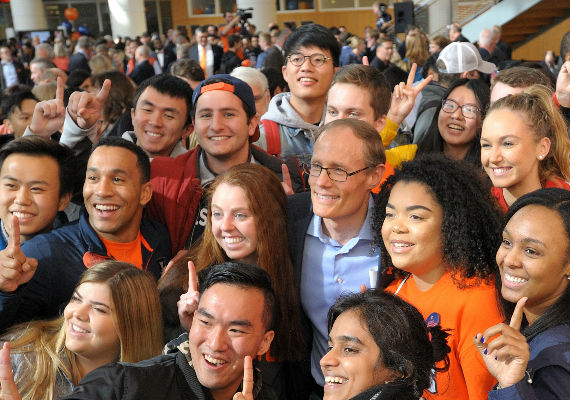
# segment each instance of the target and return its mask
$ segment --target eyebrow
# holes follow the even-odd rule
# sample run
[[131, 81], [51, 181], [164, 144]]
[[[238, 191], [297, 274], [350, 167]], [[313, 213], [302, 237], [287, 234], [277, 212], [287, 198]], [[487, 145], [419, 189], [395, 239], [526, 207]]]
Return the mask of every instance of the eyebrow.
[[[99, 306], [102, 306], [110, 310], [111, 310], [111, 307], [108, 305], [104, 303], [95, 301], [90, 301], [91, 304]], [[74, 294], [81, 300], [83, 300], [83, 298], [76, 289], [75, 291], [74, 289]]]
[[144, 104], [142, 105], [146, 105], [158, 108], [164, 111], [172, 112], [178, 114], [179, 114], [179, 112], [176, 108], [170, 107], [163, 107], [165, 108], [160, 107], [149, 101], [145, 99], [141, 100], [142, 101], [140, 102]]
[[[421, 205], [413, 205], [406, 207], [407, 212], [408, 211], [413, 211], [418, 209], [423, 210], [430, 212], [432, 212], [433, 211], [429, 208]], [[395, 209], [395, 206], [389, 203], [387, 203], [386, 207], [389, 208]]]
[[[115, 174], [121, 174], [128, 175], [128, 172], [122, 169], [116, 168], [114, 169], [112, 169], [111, 172]], [[98, 168], [92, 167], [88, 167], [87, 170], [89, 172], [100, 172], [100, 169]]]
[[[529, 237], [525, 237], [522, 241], [524, 243], [535, 243], [540, 245], [544, 247], [547, 247], [545, 243], [537, 239], [531, 238]], [[510, 232], [505, 227], [504, 231], [507, 235], [512, 236]]]
[[[35, 181], [25, 182], [23, 183], [27, 184], [38, 184], [49, 185], [48, 182], [41, 180], [33, 180]], [[23, 181], [9, 175], [5, 175], [7, 176], [3, 176], [2, 179], [5, 179], [16, 182], [23, 182]]]
[[240, 110], [239, 108], [233, 107], [226, 107], [218, 109], [216, 109], [209, 107], [204, 107], [206, 108], [201, 108], [196, 111], [197, 113], [206, 111], [210, 111], [210, 112], [215, 110], [222, 111], [230, 111], [239, 112]]
[[[240, 211], [244, 211], [251, 212], [249, 208], [247, 207], [236, 207], [234, 208], [230, 208], [230, 211], [233, 212]], [[211, 207], [213, 208], [220, 209], [221, 211], [222, 207], [217, 205], [214, 203], [212, 203]]]
[[322, 166], [320, 167], [327, 168], [339, 168], [344, 170], [348, 172], [350, 169], [350, 168], [343, 165], [339, 164], [335, 162], [334, 161], [330, 163], [328, 167], [324, 167], [322, 162], [321, 161], [312, 159], [310, 163], [311, 164], [318, 164]]
[[[341, 342], [349, 342], [358, 344], [363, 345], [362, 341], [357, 337], [348, 335], [342, 335], [337, 337], [337, 340]], [[329, 341], [332, 341], [332, 339], [329, 335]]]
[[[241, 326], [252, 327], [253, 325], [251, 321], [247, 320], [232, 320], [226, 325], [233, 326]], [[209, 319], [216, 320], [216, 318], [204, 309], [203, 308], [199, 308], [196, 312], [201, 315]]]

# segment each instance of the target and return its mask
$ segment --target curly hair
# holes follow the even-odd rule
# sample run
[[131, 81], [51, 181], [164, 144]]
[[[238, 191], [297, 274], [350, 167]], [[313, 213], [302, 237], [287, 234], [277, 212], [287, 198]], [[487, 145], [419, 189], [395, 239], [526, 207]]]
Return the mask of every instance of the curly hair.
[[469, 278], [476, 278], [476, 283], [493, 281], [497, 275], [495, 257], [501, 238], [501, 229], [502, 213], [495, 199], [491, 194], [491, 186], [487, 179], [468, 162], [453, 160], [442, 155], [435, 154], [422, 156], [405, 164], [384, 182], [376, 199], [372, 225], [376, 235], [376, 244], [380, 247], [382, 258], [382, 286], [385, 287], [393, 280], [404, 275], [404, 272], [394, 267], [391, 259], [384, 244], [380, 233], [386, 214], [386, 208], [393, 186], [399, 182], [416, 182], [426, 186], [443, 210], [442, 233], [442, 259], [447, 266], [452, 269], [455, 283], [460, 288], [465, 287], [464, 279]]

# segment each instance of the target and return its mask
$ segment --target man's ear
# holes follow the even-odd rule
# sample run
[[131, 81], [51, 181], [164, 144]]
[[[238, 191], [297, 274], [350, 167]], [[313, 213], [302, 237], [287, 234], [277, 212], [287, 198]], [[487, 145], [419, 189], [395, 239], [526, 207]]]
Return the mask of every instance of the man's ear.
[[258, 355], [262, 355], [268, 352], [271, 344], [273, 340], [275, 333], [273, 330], [266, 331], [261, 342], [259, 346], [258, 350], [256, 354]]
[[251, 119], [249, 123], [249, 136], [253, 136], [255, 132], [258, 127], [260, 120], [260, 116], [257, 114], [255, 114]]
[[142, 185], [141, 190], [140, 202], [141, 206], [145, 206], [151, 200], [153, 189], [152, 191], [152, 186], [150, 182], [147, 182]]
[[379, 135], [386, 125], [387, 115], [382, 115], [382, 116], [374, 121], [374, 127], [378, 133]]
[[5, 119], [4, 118], [3, 123], [5, 126], [7, 130], [7, 131], [12, 132], [13, 132], [13, 128], [9, 119]]
[[181, 137], [181, 139], [185, 139], [189, 137], [192, 132], [194, 131], [194, 127], [193, 123], [189, 123], [183, 130]]
[[72, 192], [64, 194], [59, 198], [58, 207], [58, 211], [64, 211], [70, 203], [72, 196]]
[[371, 190], [377, 186], [379, 185], [384, 174], [385, 168], [384, 164], [378, 164], [377, 166], [373, 167], [369, 173], [368, 172], [369, 178], [368, 186], [370, 190]]

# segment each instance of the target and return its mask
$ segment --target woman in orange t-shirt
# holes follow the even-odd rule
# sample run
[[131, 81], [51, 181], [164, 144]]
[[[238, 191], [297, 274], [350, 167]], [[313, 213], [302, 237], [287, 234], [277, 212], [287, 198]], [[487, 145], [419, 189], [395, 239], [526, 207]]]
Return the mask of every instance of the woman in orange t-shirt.
[[498, 200], [505, 212], [516, 199], [525, 194], [543, 188], [559, 187], [570, 191], [570, 141], [564, 119], [552, 101], [552, 90], [542, 85], [533, 85], [519, 94], [508, 96], [498, 100], [492, 104], [483, 123], [481, 139], [481, 162], [493, 185], [492, 193]]
[[503, 320], [494, 283], [497, 273], [494, 257], [500, 241], [501, 213], [490, 192], [490, 184], [466, 161], [455, 161], [440, 155], [428, 155], [403, 164], [385, 183], [376, 200], [374, 220], [374, 229], [382, 235], [377, 241], [383, 258], [382, 287], [414, 305], [422, 314], [428, 326], [440, 325], [450, 333], [448, 343], [451, 348], [449, 371], [437, 373], [430, 389], [423, 396], [430, 399], [474, 400], [487, 398], [488, 390], [495, 382], [472, 344], [473, 338], [478, 331]]

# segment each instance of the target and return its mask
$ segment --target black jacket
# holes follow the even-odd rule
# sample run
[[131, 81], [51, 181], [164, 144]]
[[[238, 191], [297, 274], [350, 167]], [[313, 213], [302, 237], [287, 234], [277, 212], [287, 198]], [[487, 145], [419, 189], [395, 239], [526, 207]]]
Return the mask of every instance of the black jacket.
[[[81, 382], [65, 400], [162, 400], [209, 400], [213, 399], [207, 388], [201, 385], [194, 370], [182, 352], [158, 356], [135, 364], [127, 363], [115, 363], [97, 369], [85, 376]], [[270, 388], [263, 385], [255, 384], [254, 389], [254, 400], [273, 400], [274, 397]], [[255, 377], [260, 378], [259, 374]]]
[[73, 70], [80, 69], [85, 70], [91, 73], [91, 70], [89, 66], [87, 57], [82, 53], [75, 53], [69, 58], [68, 71], [69, 75]]
[[[220, 69], [223, 53], [223, 48], [219, 46], [215, 45], [211, 45], [212, 50], [213, 54], [214, 63], [213, 68], [214, 66], [214, 74], [218, 73]], [[189, 52], [189, 58], [194, 60], [200, 63], [200, 58], [198, 50], [198, 46], [197, 44], [190, 47]]]
[[[30, 81], [30, 73], [28, 69], [26, 69], [22, 63], [16, 60], [13, 60], [12, 63], [15, 67], [18, 80], [18, 84], [29, 85], [33, 82]], [[7, 88], [5, 78], [4, 78], [2, 65], [0, 63], [0, 89], [3, 90]]]
[[155, 75], [154, 67], [146, 60], [145, 60], [138, 63], [134, 66], [133, 70], [130, 75], [134, 82], [139, 85], [145, 80]]

